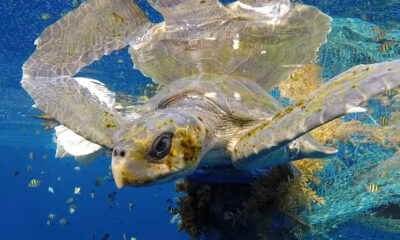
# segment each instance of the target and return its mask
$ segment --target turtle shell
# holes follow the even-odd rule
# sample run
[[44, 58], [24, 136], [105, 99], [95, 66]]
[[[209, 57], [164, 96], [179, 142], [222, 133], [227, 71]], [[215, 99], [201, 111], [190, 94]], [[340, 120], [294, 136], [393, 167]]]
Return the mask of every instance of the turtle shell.
[[[155, 82], [164, 85], [174, 80], [204, 74], [229, 75], [255, 81], [265, 89], [269, 89], [281, 80], [286, 79], [289, 73], [301, 64], [309, 63], [315, 60], [319, 47], [326, 42], [327, 35], [330, 31], [331, 18], [313, 7], [281, 0], [251, 3], [236, 2], [225, 6], [216, 1], [204, 1], [204, 6], [196, 1], [149, 1], [164, 16], [165, 22], [156, 25], [143, 36], [130, 42], [130, 51], [135, 67]], [[194, 2], [195, 7], [191, 6], [189, 2]]]

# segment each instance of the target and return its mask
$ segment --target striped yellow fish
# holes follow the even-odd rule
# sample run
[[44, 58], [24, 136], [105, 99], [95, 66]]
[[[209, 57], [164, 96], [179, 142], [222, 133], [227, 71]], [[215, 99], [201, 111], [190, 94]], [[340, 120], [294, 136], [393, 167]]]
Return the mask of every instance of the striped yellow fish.
[[381, 191], [377, 185], [375, 184], [370, 184], [366, 186], [365, 187], [367, 192], [374, 193], [379, 193]]
[[383, 31], [379, 33], [373, 40], [373, 41], [377, 42], [381, 40], [381, 38], [382, 40], [384, 36], [385, 37], [387, 33], [386, 31]]
[[39, 186], [40, 186], [40, 185], [42, 181], [37, 179], [33, 179], [29, 182], [28, 187], [35, 188]]
[[387, 90], [384, 95], [390, 97], [392, 97], [396, 95], [397, 94], [397, 90], [393, 89], [389, 89], [391, 90]]
[[379, 122], [378, 120], [379, 125], [384, 126], [388, 126], [389, 124], [389, 117], [387, 116], [382, 116], [379, 120]]
[[388, 41], [386, 41], [377, 49], [381, 52], [384, 52], [392, 48], [396, 41], [392, 40]]
[[55, 219], [56, 215], [57, 214], [51, 213], [48, 215], [49, 220], [50, 219]]

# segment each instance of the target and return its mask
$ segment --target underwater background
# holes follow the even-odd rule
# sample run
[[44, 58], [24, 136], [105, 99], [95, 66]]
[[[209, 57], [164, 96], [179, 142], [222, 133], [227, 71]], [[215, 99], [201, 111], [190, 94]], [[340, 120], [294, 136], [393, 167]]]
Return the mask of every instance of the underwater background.
[[[184, 231], [178, 232], [177, 222], [170, 224], [173, 215], [168, 211], [168, 206], [176, 207], [177, 194], [174, 183], [151, 187], [117, 189], [110, 174], [110, 157], [102, 157], [89, 167], [80, 166], [73, 158], [58, 159], [54, 158], [56, 145], [52, 140], [52, 131], [46, 131], [39, 120], [27, 116], [39, 115], [40, 111], [32, 109], [33, 102], [20, 85], [23, 64], [35, 50], [34, 41], [46, 27], [58, 20], [61, 16], [79, 6], [80, 0], [9, 0], [0, 2], [0, 216], [0, 239], [123, 239], [123, 234], [128, 239], [191, 239]], [[319, 1], [310, 0], [301, 2], [315, 6], [333, 18], [332, 31], [328, 38], [328, 43], [321, 47], [318, 62], [323, 68], [321, 75], [323, 79], [328, 79], [358, 64], [400, 59], [400, 1], [394, 0], [329, 0]], [[345, 196], [348, 185], [334, 179], [339, 173], [350, 178], [360, 166], [366, 167], [367, 163], [376, 164], [392, 156], [399, 145], [395, 140], [394, 146], [388, 148], [376, 143], [364, 143], [360, 145], [339, 143], [339, 162], [331, 160], [318, 176], [331, 182], [329, 189], [319, 186], [314, 186], [318, 194], [339, 199]], [[112, 90], [139, 96], [141, 87], [152, 81], [134, 69], [126, 48], [125, 49], [106, 56], [81, 71], [80, 75], [95, 78], [107, 84]], [[318, 238], [323, 239], [400, 239], [400, 214], [394, 206], [390, 216], [393, 220], [388, 228], [373, 229], [368, 225], [367, 216], [364, 223], [346, 221], [346, 216], [375, 205], [356, 206], [337, 203], [329, 207], [336, 218], [339, 211], [343, 211], [344, 220]], [[381, 124], [382, 116], [390, 116], [397, 104], [395, 96], [389, 96], [386, 107], [379, 99], [370, 100], [369, 106], [376, 110], [367, 117], [358, 115], [346, 116], [346, 120], [357, 119], [361, 121]], [[382, 201], [399, 203], [400, 187], [392, 184], [391, 194], [381, 193]], [[144, 1], [137, 2], [149, 14], [151, 21], [158, 22], [163, 18]], [[318, 221], [318, 211], [325, 216], [322, 208], [315, 207], [315, 215], [310, 216], [307, 211], [299, 212], [300, 216]], [[36, 187], [27, 187], [32, 179], [40, 179], [40, 185]], [[387, 32], [382, 39], [376, 39], [380, 32]]]

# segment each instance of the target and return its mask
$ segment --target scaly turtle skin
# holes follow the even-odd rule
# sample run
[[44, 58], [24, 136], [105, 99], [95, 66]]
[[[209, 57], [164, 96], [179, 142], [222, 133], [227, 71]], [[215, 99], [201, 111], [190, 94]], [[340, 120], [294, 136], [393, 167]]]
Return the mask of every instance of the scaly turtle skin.
[[[72, 155], [89, 164], [103, 149], [112, 149], [112, 170], [117, 186], [156, 184], [172, 180], [191, 173], [199, 166], [210, 166], [232, 164], [236, 168], [244, 170], [257, 169], [281, 164], [308, 157], [320, 158], [337, 152], [321, 145], [306, 132], [345, 114], [366, 111], [360, 104], [377, 95], [400, 84], [400, 61], [357, 66], [327, 82], [304, 102], [285, 109], [266, 92], [289, 75], [291, 71], [301, 64], [312, 62], [330, 30], [330, 18], [313, 7], [292, 3], [288, 0], [260, 1], [240, 1], [225, 6], [214, 0], [184, 1], [153, 0], [149, 3], [163, 15], [165, 22], [153, 25], [133, 0], [89, 0], [45, 30], [36, 43], [38, 48], [24, 65], [22, 85], [35, 101], [35, 106], [61, 124], [56, 130], [58, 148], [57, 153], [61, 155]], [[129, 44], [134, 66], [163, 86], [163, 90], [134, 112], [118, 108], [112, 93], [98, 80], [73, 77], [80, 69], [114, 50], [120, 49]]]

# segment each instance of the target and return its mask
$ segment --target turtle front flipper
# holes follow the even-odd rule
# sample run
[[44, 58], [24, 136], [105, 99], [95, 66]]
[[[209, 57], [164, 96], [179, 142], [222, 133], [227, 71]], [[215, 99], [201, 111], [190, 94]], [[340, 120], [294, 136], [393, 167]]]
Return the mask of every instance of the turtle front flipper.
[[322, 86], [304, 102], [292, 107], [287, 108], [285, 113], [279, 113], [270, 121], [268, 121], [251, 130], [241, 137], [233, 149], [233, 161], [236, 167], [247, 169], [255, 167], [271, 166], [302, 158], [323, 156], [324, 151], [329, 153], [329, 151], [317, 147], [314, 152], [312, 148], [317, 146], [313, 144], [304, 145], [307, 135], [301, 136], [313, 129], [346, 114], [367, 111], [358, 105], [388, 90], [396, 87], [400, 85], [400, 60], [395, 61], [368, 65], [358, 65], [330, 80]]
[[23, 66], [23, 77], [21, 82], [23, 87], [35, 101], [35, 106], [85, 139], [109, 148], [114, 147], [110, 136], [126, 122], [119, 114], [115, 112], [95, 94], [90, 91], [90, 87], [84, 85], [72, 77], [80, 70], [80, 69], [107, 54], [126, 46], [130, 40], [149, 28], [150, 24], [145, 14], [136, 4], [134, 0], [88, 0], [77, 9], [69, 13], [61, 19], [46, 29], [36, 41], [37, 49]]

